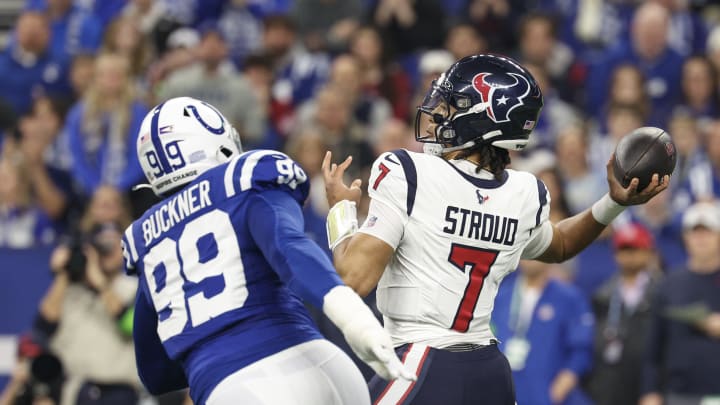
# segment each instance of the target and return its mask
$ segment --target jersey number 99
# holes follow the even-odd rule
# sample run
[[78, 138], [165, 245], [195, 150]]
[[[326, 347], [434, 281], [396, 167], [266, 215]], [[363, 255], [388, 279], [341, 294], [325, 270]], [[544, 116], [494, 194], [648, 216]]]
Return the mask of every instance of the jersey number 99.
[[[229, 215], [223, 211], [215, 209], [187, 223], [177, 241], [166, 237], [154, 246], [144, 257], [144, 275], [159, 319], [157, 331], [160, 339], [164, 341], [182, 332], [189, 321], [193, 328], [224, 313], [243, 306], [248, 295], [239, 246]], [[202, 288], [202, 283], [212, 278], [222, 278], [215, 281], [224, 287], [212, 296]], [[206, 257], [201, 257], [200, 244], [215, 246]], [[212, 224], [211, 229], [206, 224]]]

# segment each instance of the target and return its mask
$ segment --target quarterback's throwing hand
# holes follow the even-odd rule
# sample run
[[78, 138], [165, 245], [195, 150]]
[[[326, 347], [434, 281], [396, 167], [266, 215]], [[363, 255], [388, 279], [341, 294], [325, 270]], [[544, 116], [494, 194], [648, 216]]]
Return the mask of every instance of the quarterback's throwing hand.
[[334, 206], [338, 201], [345, 200], [353, 201], [357, 204], [359, 204], [362, 193], [361, 187], [362, 181], [356, 178], [349, 187], [344, 183], [343, 178], [345, 172], [352, 161], [352, 156], [348, 156], [341, 164], [332, 163], [332, 153], [327, 151], [322, 163], [322, 169], [325, 186], [327, 200], [330, 207]]

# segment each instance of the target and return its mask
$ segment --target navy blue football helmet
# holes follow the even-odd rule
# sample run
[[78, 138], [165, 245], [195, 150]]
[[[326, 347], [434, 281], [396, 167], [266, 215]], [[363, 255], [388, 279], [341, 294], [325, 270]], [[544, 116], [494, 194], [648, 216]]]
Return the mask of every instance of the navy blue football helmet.
[[456, 62], [433, 83], [416, 115], [415, 132], [417, 141], [444, 145], [443, 152], [464, 149], [483, 144], [490, 144], [500, 148], [516, 150], [524, 148], [528, 142], [529, 135], [536, 126], [539, 114], [543, 106], [543, 98], [539, 87], [530, 73], [515, 61], [507, 57], [489, 54], [480, 54], [463, 58]]

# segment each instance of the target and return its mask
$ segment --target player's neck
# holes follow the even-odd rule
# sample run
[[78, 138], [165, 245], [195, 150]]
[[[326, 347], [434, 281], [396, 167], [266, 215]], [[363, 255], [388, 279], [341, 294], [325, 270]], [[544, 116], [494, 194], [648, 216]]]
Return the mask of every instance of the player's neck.
[[475, 153], [473, 154], [463, 158], [465, 160], [475, 165], [480, 167], [485, 170], [489, 170], [489, 168], [481, 163], [480, 160], [481, 158], [479, 153]]

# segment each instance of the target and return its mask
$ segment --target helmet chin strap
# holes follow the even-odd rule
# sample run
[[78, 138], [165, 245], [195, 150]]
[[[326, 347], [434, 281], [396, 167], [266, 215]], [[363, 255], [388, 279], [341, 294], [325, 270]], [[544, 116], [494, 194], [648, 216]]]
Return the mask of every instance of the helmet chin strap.
[[[467, 142], [460, 145], [449, 147], [445, 147], [439, 143], [423, 143], [423, 149], [424, 153], [436, 156], [441, 156], [446, 153], [467, 149], [471, 148], [477, 145], [476, 140], [472, 140]], [[482, 135], [479, 139], [486, 141], [503, 134], [500, 130], [494, 130]]]
[[460, 145], [452, 147], [445, 147], [441, 144], [437, 143], [423, 143], [423, 152], [430, 155], [437, 156], [442, 156], [443, 154], [456, 151], [470, 148], [476, 145], [476, 141], [470, 141]]

